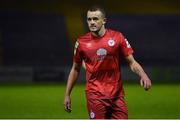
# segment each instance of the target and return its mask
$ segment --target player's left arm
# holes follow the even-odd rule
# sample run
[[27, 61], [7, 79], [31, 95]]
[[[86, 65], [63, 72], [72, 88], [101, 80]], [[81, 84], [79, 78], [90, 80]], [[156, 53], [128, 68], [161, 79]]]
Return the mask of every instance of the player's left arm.
[[146, 91], [147, 90], [151, 88], [151, 81], [147, 74], [146, 74], [141, 66], [134, 58], [132, 54], [131, 54], [126, 57], [125, 58], [132, 71], [142, 78], [140, 80], [141, 87], [142, 85]]

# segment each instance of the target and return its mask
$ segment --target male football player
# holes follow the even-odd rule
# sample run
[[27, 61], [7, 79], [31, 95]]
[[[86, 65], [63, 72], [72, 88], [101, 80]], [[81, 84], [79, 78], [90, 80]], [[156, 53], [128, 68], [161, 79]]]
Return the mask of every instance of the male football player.
[[132, 71], [137, 74], [140, 78], [140, 83], [144, 88], [146, 90], [150, 89], [151, 85], [151, 81], [139, 63], [134, 59], [133, 54], [133, 50], [127, 40], [122, 33], [114, 30], [105, 28], [106, 21], [106, 17], [105, 12], [103, 8], [96, 6], [92, 6], [87, 12], [87, 21], [90, 32], [78, 38], [75, 47], [73, 64], [68, 78], [67, 85], [65, 93], [64, 102], [64, 108], [67, 112], [71, 112], [71, 102], [70, 95], [75, 82], [77, 80], [83, 61], [85, 66], [86, 72], [86, 89], [87, 107], [89, 114], [89, 119], [127, 119], [128, 117], [127, 108], [124, 99], [124, 92], [121, 77], [120, 62], [124, 57]]

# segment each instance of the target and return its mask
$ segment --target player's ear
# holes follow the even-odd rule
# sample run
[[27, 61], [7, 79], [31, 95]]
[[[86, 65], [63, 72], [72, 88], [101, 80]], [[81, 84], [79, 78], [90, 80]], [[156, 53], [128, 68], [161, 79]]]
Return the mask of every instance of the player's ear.
[[105, 17], [103, 20], [103, 24], [105, 24], [107, 20]]

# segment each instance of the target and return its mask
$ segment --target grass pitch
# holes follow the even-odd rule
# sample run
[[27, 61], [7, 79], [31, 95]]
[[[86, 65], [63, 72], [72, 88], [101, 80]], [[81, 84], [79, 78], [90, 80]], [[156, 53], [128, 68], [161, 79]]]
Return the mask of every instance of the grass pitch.
[[[84, 91], [85, 85], [83, 84], [76, 84], [72, 93], [72, 113], [65, 113], [63, 106], [63, 99], [64, 95], [65, 85], [61, 84], [41, 84], [25, 84], [24, 85], [6, 84], [0, 85], [0, 119], [14, 118], [31, 119], [38, 118], [53, 119], [57, 118], [62, 119], [69, 119], [74, 118], [78, 119], [83, 118], [88, 118], [86, 107], [86, 104]], [[138, 84], [125, 84], [124, 86], [126, 94], [126, 100], [128, 107], [129, 118], [161, 118], [161, 119], [168, 118], [180, 118], [180, 84], [153, 84], [151, 91], [144, 91], [142, 87]]]

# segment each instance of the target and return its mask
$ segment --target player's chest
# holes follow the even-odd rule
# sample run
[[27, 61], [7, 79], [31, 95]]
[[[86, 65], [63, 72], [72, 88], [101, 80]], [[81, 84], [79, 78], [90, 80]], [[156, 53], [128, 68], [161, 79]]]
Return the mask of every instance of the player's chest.
[[105, 38], [93, 40], [89, 40], [89, 41], [83, 43], [82, 49], [85, 56], [89, 57], [99, 55], [112, 55], [117, 54], [118, 51], [119, 53], [118, 47], [119, 45], [117, 44], [119, 44], [117, 40], [110, 37], [111, 38]]

